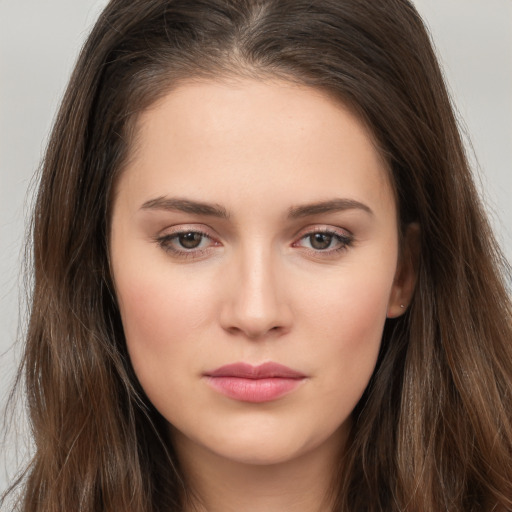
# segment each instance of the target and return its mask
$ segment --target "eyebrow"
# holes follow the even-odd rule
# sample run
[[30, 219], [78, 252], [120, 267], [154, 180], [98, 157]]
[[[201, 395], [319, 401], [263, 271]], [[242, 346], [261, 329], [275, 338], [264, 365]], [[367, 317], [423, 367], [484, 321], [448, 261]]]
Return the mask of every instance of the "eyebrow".
[[373, 216], [373, 212], [370, 207], [358, 201], [351, 199], [337, 198], [335, 199], [319, 202], [293, 207], [288, 210], [288, 217], [294, 219], [321, 214], [354, 209], [361, 210]]
[[[229, 219], [230, 215], [225, 208], [217, 204], [203, 202], [180, 198], [171, 198], [162, 196], [143, 203], [141, 209], [146, 210], [157, 210], [180, 211], [186, 213], [215, 217], [225, 219]], [[322, 214], [353, 209], [359, 209], [373, 216], [373, 211], [365, 204], [352, 199], [337, 198], [330, 200], [292, 207], [288, 209], [288, 218], [295, 219]]]
[[225, 208], [219, 205], [203, 202], [194, 201], [181, 198], [170, 198], [162, 196], [145, 202], [140, 209], [147, 210], [158, 210], [181, 211], [187, 213], [216, 217], [225, 219], [229, 219], [229, 215]]

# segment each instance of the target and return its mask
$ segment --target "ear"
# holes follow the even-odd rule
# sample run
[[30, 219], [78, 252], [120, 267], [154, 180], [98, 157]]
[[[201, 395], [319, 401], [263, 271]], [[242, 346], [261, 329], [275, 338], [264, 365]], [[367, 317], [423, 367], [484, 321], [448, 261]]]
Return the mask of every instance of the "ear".
[[412, 223], [407, 226], [403, 237], [399, 259], [388, 305], [387, 318], [395, 318], [401, 316], [407, 309], [411, 301], [415, 287], [418, 269], [418, 265], [420, 252], [420, 228], [418, 223]]

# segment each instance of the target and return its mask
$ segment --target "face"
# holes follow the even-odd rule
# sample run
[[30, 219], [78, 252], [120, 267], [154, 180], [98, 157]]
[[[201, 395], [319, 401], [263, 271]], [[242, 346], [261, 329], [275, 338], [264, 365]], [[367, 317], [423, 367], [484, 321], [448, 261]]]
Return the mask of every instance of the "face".
[[278, 463], [330, 446], [340, 446], [350, 427], [350, 417], [374, 370], [386, 317], [399, 315], [407, 298], [404, 272], [399, 266], [397, 211], [387, 169], [364, 126], [344, 106], [313, 89], [282, 82], [237, 81], [191, 83], [176, 88], [141, 116], [132, 158], [118, 181], [114, 202], [110, 246], [113, 275], [130, 358], [138, 378], [149, 399], [168, 422], [177, 448], [189, 446], [229, 460], [257, 464]]

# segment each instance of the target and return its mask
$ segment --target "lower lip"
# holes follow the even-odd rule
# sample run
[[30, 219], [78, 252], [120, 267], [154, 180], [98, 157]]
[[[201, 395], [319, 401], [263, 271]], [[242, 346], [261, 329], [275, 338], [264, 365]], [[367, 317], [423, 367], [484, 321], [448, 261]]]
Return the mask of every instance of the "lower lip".
[[270, 378], [252, 379], [233, 377], [211, 377], [207, 377], [209, 385], [217, 391], [226, 396], [233, 399], [246, 402], [259, 403], [275, 400], [288, 394], [297, 388], [304, 380], [303, 378]]

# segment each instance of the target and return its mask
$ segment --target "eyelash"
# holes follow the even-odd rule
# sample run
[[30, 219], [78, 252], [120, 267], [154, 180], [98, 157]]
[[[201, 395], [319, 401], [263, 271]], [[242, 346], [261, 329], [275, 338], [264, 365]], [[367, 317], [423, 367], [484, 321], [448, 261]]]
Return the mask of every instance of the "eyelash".
[[184, 258], [191, 258], [200, 257], [208, 251], [210, 247], [198, 249], [178, 249], [172, 246], [173, 241], [177, 240], [181, 236], [189, 234], [200, 235], [204, 238], [209, 239], [213, 241], [212, 237], [206, 232], [196, 229], [190, 229], [186, 230], [182, 230], [161, 236], [156, 238], [156, 241], [161, 248], [166, 252], [170, 253], [177, 257]]
[[[181, 236], [189, 234], [199, 235], [210, 240], [215, 243], [218, 244], [208, 233], [197, 229], [191, 229], [187, 230], [181, 230], [155, 238], [155, 242], [166, 252], [171, 254], [179, 258], [199, 258], [204, 255], [210, 250], [211, 246], [205, 248], [179, 249], [171, 244]], [[316, 256], [326, 257], [335, 255], [346, 250], [353, 244], [353, 236], [342, 234], [333, 230], [319, 228], [304, 233], [298, 240], [291, 245], [298, 248], [298, 243], [315, 235], [320, 234], [330, 236], [338, 242], [339, 247], [332, 249], [315, 249], [303, 247], [304, 250]]]
[[352, 245], [353, 241], [352, 235], [342, 234], [334, 230], [318, 228], [307, 232], [300, 237], [298, 241], [291, 244], [295, 247], [297, 247], [298, 242], [310, 238], [316, 234], [326, 235], [331, 237], [338, 242], [339, 246], [333, 249], [327, 249], [321, 250], [322, 249], [303, 248], [316, 256], [324, 256], [326, 257], [335, 255], [348, 249]]

